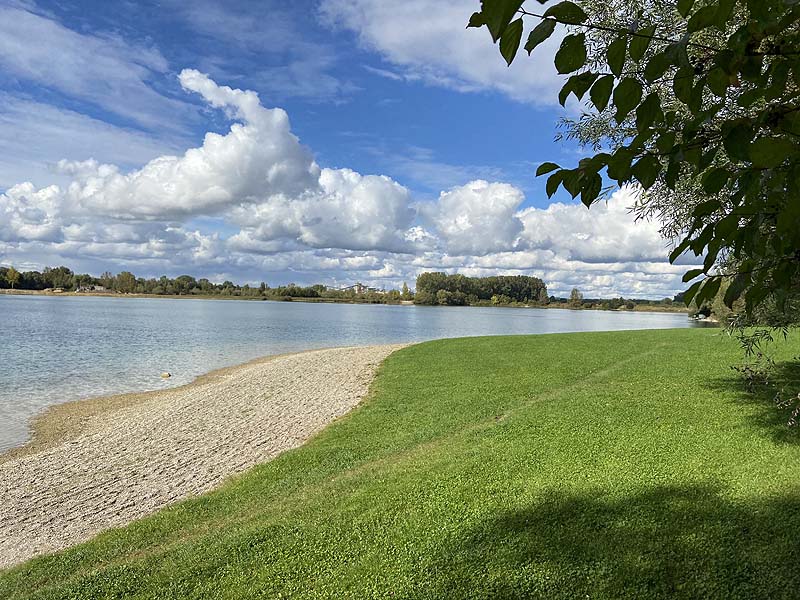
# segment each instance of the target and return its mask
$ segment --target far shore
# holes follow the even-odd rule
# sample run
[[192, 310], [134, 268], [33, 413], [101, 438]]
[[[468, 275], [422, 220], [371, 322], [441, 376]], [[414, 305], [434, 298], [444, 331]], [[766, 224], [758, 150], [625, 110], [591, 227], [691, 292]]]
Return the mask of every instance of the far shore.
[[[124, 294], [113, 292], [57, 292], [38, 290], [22, 290], [0, 289], [0, 294], [9, 295], [29, 295], [55, 297], [94, 297], [117, 298], [168, 299], [193, 300], [220, 300], [286, 302], [320, 303], [333, 304], [360, 304], [406, 306], [426, 306], [416, 304], [412, 301], [384, 302], [377, 302], [355, 298], [351, 299], [292, 297], [237, 296], [192, 294], [182, 295], [151, 294], [129, 293]], [[685, 306], [678, 304], [671, 306], [637, 305], [632, 309], [575, 308], [559, 303], [552, 303], [545, 305], [494, 305], [490, 306], [476, 305], [476, 307], [489, 308], [561, 309], [566, 310], [617, 312], [621, 313], [640, 312], [647, 312], [689, 314], [689, 309]], [[447, 308], [464, 308], [457, 306], [451, 306]]]

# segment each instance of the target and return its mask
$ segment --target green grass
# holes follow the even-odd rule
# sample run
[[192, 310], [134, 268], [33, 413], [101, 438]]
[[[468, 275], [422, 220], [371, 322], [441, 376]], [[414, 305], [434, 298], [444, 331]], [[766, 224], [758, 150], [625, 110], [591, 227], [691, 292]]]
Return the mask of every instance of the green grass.
[[[390, 357], [382, 367], [367, 402], [305, 445], [245, 474], [214, 493], [181, 504], [55, 556], [40, 558], [0, 575], [0, 598], [739, 598], [797, 598], [800, 593], [800, 444], [768, 399], [746, 395], [729, 366], [741, 358], [735, 343], [714, 330], [671, 330], [445, 340], [410, 347]], [[783, 347], [784, 359], [800, 353], [800, 339]]]

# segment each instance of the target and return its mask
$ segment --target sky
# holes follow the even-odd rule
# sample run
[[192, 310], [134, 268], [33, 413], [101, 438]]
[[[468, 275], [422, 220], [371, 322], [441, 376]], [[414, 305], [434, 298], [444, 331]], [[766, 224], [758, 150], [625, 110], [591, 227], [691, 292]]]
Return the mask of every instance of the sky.
[[70, 1], [0, 0], [0, 263], [24, 270], [64, 264], [77, 272], [132, 271], [140, 276], [189, 274], [218, 281], [348, 285], [358, 281], [385, 288], [412, 285], [419, 272], [436, 270], [469, 275], [518, 274], [542, 277], [551, 293], [564, 296], [576, 286], [588, 297], [669, 297], [682, 290], [681, 277], [687, 266], [668, 264], [669, 242], [659, 236], [657, 222], [636, 222], [630, 212], [636, 191], [624, 188], [588, 210], [561, 191], [549, 200], [534, 169], [545, 160], [572, 166], [584, 153], [575, 144], [554, 141], [560, 117], [579, 114], [579, 105], [558, 106], [557, 93], [561, 83], [552, 64], [557, 35], [529, 58], [523, 52], [509, 69], [486, 31], [464, 27], [478, 0], [386, 2], [382, 0], [216, 1]]

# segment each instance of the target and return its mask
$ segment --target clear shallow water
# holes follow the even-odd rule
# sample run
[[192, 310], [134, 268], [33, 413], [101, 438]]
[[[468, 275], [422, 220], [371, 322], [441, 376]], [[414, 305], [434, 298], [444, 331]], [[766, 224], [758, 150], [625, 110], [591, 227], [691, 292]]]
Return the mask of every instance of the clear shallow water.
[[[217, 300], [139, 299], [88, 297], [0, 296], [0, 451], [25, 442], [30, 418], [49, 405], [72, 400], [125, 392], [160, 389], [188, 383], [202, 373], [262, 356], [324, 347], [420, 341], [444, 337], [686, 327], [694, 325], [684, 314], [490, 308], [390, 306]], [[162, 371], [170, 371], [174, 377], [166, 381], [159, 378]]]

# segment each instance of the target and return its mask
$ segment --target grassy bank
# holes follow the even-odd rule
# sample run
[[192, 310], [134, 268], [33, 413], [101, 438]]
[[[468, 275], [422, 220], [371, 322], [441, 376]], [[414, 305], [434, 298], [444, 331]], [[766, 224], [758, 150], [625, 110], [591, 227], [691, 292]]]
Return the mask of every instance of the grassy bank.
[[[729, 365], [740, 357], [735, 344], [715, 330], [671, 330], [448, 340], [422, 344], [393, 354], [381, 369], [368, 402], [304, 446], [254, 470], [212, 494], [179, 505], [56, 556], [39, 559], [0, 575], [1, 598], [570, 598], [796, 598], [800, 583], [797, 559], [800, 554], [800, 445], [767, 399], [745, 395]], [[784, 348], [786, 358], [800, 353], [800, 339]]]

